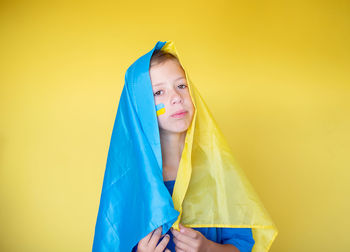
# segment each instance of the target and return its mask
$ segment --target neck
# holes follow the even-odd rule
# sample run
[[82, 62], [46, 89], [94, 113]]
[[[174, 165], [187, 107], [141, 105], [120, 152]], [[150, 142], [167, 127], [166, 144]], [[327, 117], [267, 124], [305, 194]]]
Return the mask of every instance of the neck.
[[186, 136], [186, 132], [176, 133], [164, 131], [160, 130], [160, 135], [162, 155], [163, 167], [163, 176], [165, 180], [171, 180], [175, 179], [181, 158], [182, 153]]

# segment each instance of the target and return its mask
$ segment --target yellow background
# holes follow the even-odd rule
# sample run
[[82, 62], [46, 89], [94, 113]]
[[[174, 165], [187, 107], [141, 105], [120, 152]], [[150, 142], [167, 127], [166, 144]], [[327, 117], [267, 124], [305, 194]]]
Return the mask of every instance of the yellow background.
[[231, 146], [234, 154], [280, 231], [270, 251], [349, 251], [350, 244], [348, 234], [350, 205], [349, 201], [350, 163], [350, 1], [218, 1], [159, 1], [122, 2], [5, 1], [0, 1], [0, 84], [0, 117], [0, 251], [91, 251], [94, 231], [109, 143], [126, 70], [137, 58], [151, 50], [157, 41], [173, 40], [190, 76], [202, 95]]

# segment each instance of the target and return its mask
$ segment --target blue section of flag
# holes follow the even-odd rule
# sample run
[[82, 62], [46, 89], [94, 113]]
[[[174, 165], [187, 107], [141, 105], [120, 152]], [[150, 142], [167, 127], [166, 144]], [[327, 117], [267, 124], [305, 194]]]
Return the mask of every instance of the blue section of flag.
[[158, 125], [155, 108], [154, 99], [149, 72], [150, 59], [155, 49], [161, 49], [166, 42], [158, 41], [153, 49], [135, 61], [126, 71], [124, 86], [120, 98], [110, 142], [99, 207], [95, 229], [92, 251], [131, 251], [134, 245], [145, 236], [161, 225], [164, 235], [176, 220], [180, 212], [174, 209], [173, 201], [163, 182], [161, 149]]

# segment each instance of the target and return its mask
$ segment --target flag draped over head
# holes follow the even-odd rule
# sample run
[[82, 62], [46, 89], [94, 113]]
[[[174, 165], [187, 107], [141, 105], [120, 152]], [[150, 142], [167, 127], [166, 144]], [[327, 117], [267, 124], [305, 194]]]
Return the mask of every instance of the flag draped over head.
[[[163, 42], [158, 41], [153, 49], [135, 61], [127, 70], [125, 76], [125, 82], [120, 99], [109, 148], [93, 244], [93, 251], [131, 251], [138, 241], [157, 228], [162, 225], [162, 235], [172, 226], [179, 231], [179, 222], [188, 227], [213, 227], [252, 228], [255, 244], [252, 251], [268, 251], [278, 232], [268, 213], [241, 169], [236, 163], [225, 139], [201, 96], [191, 80], [172, 41]], [[163, 50], [176, 56], [184, 70], [192, 101], [195, 109], [193, 119], [187, 131], [182, 154], [172, 196], [168, 192], [163, 180], [162, 169], [162, 159], [157, 114], [149, 72], [151, 56], [155, 50]]]

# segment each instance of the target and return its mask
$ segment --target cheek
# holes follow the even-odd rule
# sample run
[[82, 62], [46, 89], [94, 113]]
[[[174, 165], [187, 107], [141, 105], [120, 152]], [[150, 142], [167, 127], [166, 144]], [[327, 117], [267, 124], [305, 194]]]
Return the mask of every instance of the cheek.
[[163, 129], [166, 128], [167, 128], [167, 120], [165, 114], [164, 114], [157, 116], [158, 126]]
[[186, 98], [187, 104], [190, 109], [191, 107], [191, 110], [194, 110], [194, 105], [193, 105], [191, 97], [189, 93], [188, 94]]

